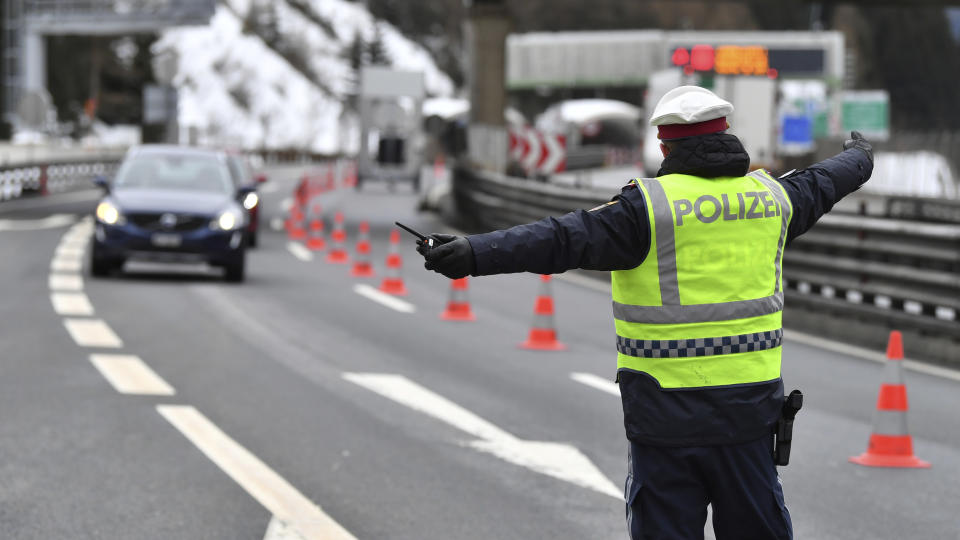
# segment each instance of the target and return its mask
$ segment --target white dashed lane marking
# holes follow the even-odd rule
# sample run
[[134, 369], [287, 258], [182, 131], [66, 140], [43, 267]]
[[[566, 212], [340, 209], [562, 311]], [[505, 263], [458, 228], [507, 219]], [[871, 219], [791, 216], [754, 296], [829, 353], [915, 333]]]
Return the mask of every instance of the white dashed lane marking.
[[82, 257], [85, 251], [85, 246], [74, 244], [63, 244], [58, 247], [55, 252], [55, 258], [66, 257]]
[[51, 261], [50, 270], [58, 272], [78, 272], [82, 270], [83, 262], [80, 257], [70, 257], [65, 256], [61, 257], [56, 257]]
[[64, 324], [71, 336], [77, 344], [83, 347], [110, 348], [119, 348], [123, 345], [121, 340], [103, 320], [97, 319], [75, 319], [65, 318]]
[[302, 245], [298, 243], [294, 242], [289, 242], [287, 245], [287, 249], [297, 258], [302, 261], [308, 262], [313, 260], [313, 256], [312, 252]]
[[389, 294], [383, 292], [367, 284], [356, 284], [353, 289], [356, 293], [387, 307], [403, 313], [413, 313], [416, 309], [414, 305]]
[[51, 301], [57, 314], [68, 316], [88, 316], [94, 313], [93, 307], [84, 293], [80, 292], [56, 292], [51, 294]]
[[50, 274], [48, 281], [49, 288], [52, 290], [67, 291], [78, 291], [83, 290], [83, 278], [78, 274]]
[[175, 394], [175, 390], [138, 357], [134, 355], [94, 354], [90, 356], [91, 362], [117, 391], [124, 394], [163, 395], [167, 396]]
[[279, 520], [297, 531], [304, 540], [356, 540], [356, 538], [330, 517], [317, 505], [308, 499], [287, 481], [254, 455], [231, 438], [192, 406], [159, 405], [156, 410], [175, 427], [205, 455]]
[[613, 395], [619, 397], [620, 395], [619, 385], [616, 383], [593, 374], [578, 372], [570, 373], [570, 378], [583, 384]]

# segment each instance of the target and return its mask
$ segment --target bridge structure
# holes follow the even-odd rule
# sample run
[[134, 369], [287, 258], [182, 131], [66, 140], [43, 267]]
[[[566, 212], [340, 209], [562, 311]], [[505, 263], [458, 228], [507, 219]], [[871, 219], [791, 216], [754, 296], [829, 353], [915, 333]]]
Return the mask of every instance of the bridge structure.
[[155, 32], [171, 26], [207, 24], [215, 11], [215, 0], [2, 0], [3, 61], [2, 78], [4, 97], [2, 105], [5, 119], [14, 123], [18, 122], [18, 105], [25, 96], [46, 93], [46, 65], [47, 59], [45, 37], [51, 35], [124, 35]]

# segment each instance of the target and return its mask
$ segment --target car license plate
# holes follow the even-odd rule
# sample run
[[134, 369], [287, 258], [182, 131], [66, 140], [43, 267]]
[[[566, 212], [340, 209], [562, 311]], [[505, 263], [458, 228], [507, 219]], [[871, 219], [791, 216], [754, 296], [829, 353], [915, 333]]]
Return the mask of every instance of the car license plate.
[[154, 246], [164, 248], [173, 248], [181, 246], [182, 239], [179, 234], [161, 233], [157, 233], [151, 236], [152, 243]]

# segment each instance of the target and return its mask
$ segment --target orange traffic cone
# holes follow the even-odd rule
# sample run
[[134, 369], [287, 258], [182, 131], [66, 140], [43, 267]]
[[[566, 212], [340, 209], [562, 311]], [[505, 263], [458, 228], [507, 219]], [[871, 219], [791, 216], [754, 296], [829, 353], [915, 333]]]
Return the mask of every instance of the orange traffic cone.
[[395, 229], [391, 231], [390, 240], [390, 250], [386, 260], [386, 275], [382, 281], [379, 290], [391, 294], [401, 296], [409, 294], [401, 275], [402, 259], [398, 251], [400, 236], [398, 231]]
[[344, 185], [348, 187], [352, 187], [356, 186], [357, 180], [357, 173], [356, 166], [355, 162], [350, 161], [346, 163], [346, 174], [344, 182]]
[[331, 191], [336, 189], [336, 185], [334, 173], [333, 169], [328, 165], [327, 169], [326, 182], [326, 189]]
[[349, 262], [349, 256], [344, 246], [346, 239], [346, 234], [344, 228], [344, 218], [342, 212], [336, 212], [334, 220], [334, 229], [331, 235], [333, 246], [327, 255], [326, 262], [336, 264], [345, 264]]
[[468, 277], [451, 280], [451, 287], [449, 299], [446, 309], [440, 316], [442, 320], [459, 321], [475, 321], [476, 318], [472, 312], [470, 304], [467, 298], [468, 282]]
[[554, 322], [554, 307], [550, 289], [551, 275], [541, 275], [541, 289], [535, 304], [533, 324], [526, 341], [518, 346], [522, 348], [536, 350], [563, 350], [567, 347], [557, 340]]
[[902, 334], [898, 331], [891, 331], [886, 354], [888, 358], [883, 381], [880, 387], [873, 424], [873, 428], [866, 453], [849, 458], [851, 462], [867, 466], [880, 467], [915, 468], [929, 468], [931, 463], [919, 459], [913, 454], [912, 439], [908, 433], [906, 415], [908, 409], [906, 388], [902, 372], [902, 361], [903, 357]]
[[358, 277], [370, 277], [374, 276], [374, 272], [370, 260], [369, 225], [366, 221], [360, 223], [358, 239], [355, 249], [357, 255], [351, 272], [351, 276]]
[[301, 240], [305, 238], [307, 234], [304, 225], [305, 225], [306, 217], [301, 209], [298, 205], [291, 206], [290, 215], [288, 222], [288, 234], [290, 239], [295, 240]]
[[321, 209], [319, 204], [313, 206], [313, 214], [314, 216], [310, 223], [309, 232], [309, 237], [306, 243], [306, 247], [311, 250], [316, 251], [325, 249], [326, 245], [324, 237], [324, 224], [321, 217]]

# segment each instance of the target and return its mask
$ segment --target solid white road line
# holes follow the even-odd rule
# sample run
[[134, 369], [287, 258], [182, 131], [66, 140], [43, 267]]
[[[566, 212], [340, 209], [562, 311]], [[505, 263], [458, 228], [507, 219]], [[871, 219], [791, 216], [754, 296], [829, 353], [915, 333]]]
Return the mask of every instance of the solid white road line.
[[51, 271], [64, 272], [78, 272], [82, 269], [83, 263], [82, 258], [77, 257], [59, 256], [52, 259], [50, 267]]
[[618, 397], [620, 396], [619, 384], [590, 373], [575, 372], [570, 374], [570, 378], [577, 382], [578, 382]]
[[159, 405], [156, 410], [175, 427], [204, 454], [277, 518], [297, 530], [305, 540], [356, 540], [356, 538], [331, 518], [317, 505], [304, 496], [288, 482], [251, 453], [232, 439], [192, 406]]
[[[884, 353], [835, 341], [827, 340], [821, 337], [793, 330], [784, 329], [784, 337], [788, 347], [791, 341], [802, 343], [810, 346], [881, 363], [888, 361]], [[960, 371], [909, 359], [905, 359], [902, 364], [906, 369], [926, 374], [956, 381], [960, 381]]]
[[175, 395], [175, 390], [138, 357], [133, 355], [95, 354], [90, 355], [90, 360], [111, 385], [119, 392], [125, 394], [156, 395]]
[[287, 247], [288, 251], [294, 255], [297, 258], [302, 261], [308, 262], [313, 260], [313, 255], [311, 251], [301, 244], [296, 242], [288, 242]]
[[623, 496], [622, 490], [615, 485], [584, 455], [574, 446], [559, 443], [521, 440], [462, 407], [402, 376], [389, 374], [363, 373], [343, 373], [344, 378], [414, 410], [430, 416], [480, 439], [469, 443], [472, 448], [492, 454], [501, 459], [585, 488], [622, 500]]
[[0, 220], [0, 231], [27, 231], [56, 228], [65, 226], [74, 222], [75, 220], [74, 216], [70, 214], [55, 214], [53, 215], [39, 219], [25, 219], [21, 220], [9, 219], [4, 219]]
[[48, 285], [51, 290], [72, 291], [78, 291], [83, 290], [83, 278], [78, 274], [58, 274], [54, 273], [49, 275]]
[[122, 341], [103, 320], [97, 319], [72, 319], [68, 318], [63, 321], [66, 328], [77, 344], [83, 347], [116, 348], [122, 347]]
[[93, 307], [86, 295], [81, 292], [57, 292], [51, 294], [51, 301], [55, 310], [58, 315], [73, 316], [86, 316], [93, 315], [94, 311]]
[[387, 307], [403, 313], [413, 313], [416, 309], [414, 305], [389, 294], [383, 292], [367, 284], [355, 284], [353, 290], [358, 294], [383, 305]]

